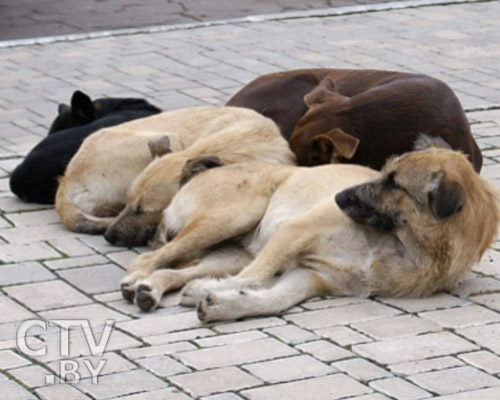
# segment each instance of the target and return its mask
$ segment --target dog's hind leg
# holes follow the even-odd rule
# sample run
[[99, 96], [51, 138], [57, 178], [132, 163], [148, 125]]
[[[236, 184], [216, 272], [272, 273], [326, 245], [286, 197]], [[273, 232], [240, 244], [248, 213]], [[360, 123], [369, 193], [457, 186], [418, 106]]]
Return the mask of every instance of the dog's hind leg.
[[[247, 251], [236, 245], [224, 245], [205, 256], [198, 264], [178, 269], [160, 269], [155, 271], [147, 278], [138, 282], [136, 286], [136, 292], [135, 303], [144, 311], [152, 311], [157, 307], [164, 293], [180, 288], [193, 279], [206, 277], [217, 278], [226, 277], [237, 273], [252, 261], [252, 257]], [[182, 305], [196, 305], [196, 300], [187, 293], [183, 293], [181, 301]]]
[[[223, 202], [216, 208], [212, 208], [208, 211], [202, 210], [191, 217], [180, 231], [173, 239], [157, 250], [143, 254], [136, 258], [128, 270], [128, 274], [121, 282], [122, 295], [128, 300], [132, 301], [135, 295], [135, 287], [139, 281], [148, 277], [158, 268], [173, 267], [178, 260], [193, 258], [196, 252], [201, 251], [230, 239], [246, 234], [254, 228], [265, 212], [269, 199], [263, 196], [258, 198], [248, 199], [237, 199], [230, 204]], [[233, 211], [227, 209], [237, 206], [239, 210]]]
[[242, 290], [237, 288], [212, 292], [197, 304], [198, 317], [203, 323], [221, 320], [229, 320], [252, 316], [274, 315], [282, 312], [307, 299], [322, 295], [327, 292], [330, 278], [325, 273], [315, 271], [305, 268], [298, 268], [287, 271], [271, 288], [246, 289]]

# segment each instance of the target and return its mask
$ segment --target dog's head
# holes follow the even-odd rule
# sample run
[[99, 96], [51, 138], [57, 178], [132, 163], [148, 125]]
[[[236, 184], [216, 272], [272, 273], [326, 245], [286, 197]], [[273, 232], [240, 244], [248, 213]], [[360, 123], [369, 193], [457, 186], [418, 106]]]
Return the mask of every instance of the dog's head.
[[[460, 153], [445, 148], [445, 143], [438, 143], [441, 148], [434, 147], [425, 150], [412, 152], [388, 161], [382, 170], [378, 178], [369, 182], [347, 189], [337, 194], [335, 199], [337, 204], [346, 215], [356, 222], [385, 231], [393, 231], [403, 227], [408, 224], [413, 228], [421, 226], [428, 228], [436, 226], [460, 213], [467, 201], [466, 196], [466, 189], [471, 185], [467, 178], [475, 174], [466, 158]], [[418, 145], [422, 146], [425, 141], [420, 141]]]
[[[118, 112], [139, 112], [145, 116], [160, 113], [160, 109], [148, 103], [146, 100], [138, 98], [101, 98], [93, 100], [86, 94], [78, 90], [72, 94], [70, 105], [62, 103], [58, 105], [58, 115], [52, 123], [49, 129], [48, 135], [67, 129], [74, 128], [91, 123], [105, 116]], [[114, 125], [122, 121], [119, 120], [110, 125]], [[129, 120], [126, 116], [123, 121]]]
[[158, 141], [150, 143], [150, 149], [153, 155], [157, 157], [135, 180], [129, 189], [127, 195], [127, 204], [113, 223], [109, 226], [104, 235], [107, 241], [112, 244], [130, 247], [145, 245], [152, 239], [161, 220], [163, 211], [170, 203], [182, 184], [186, 182], [194, 175], [204, 170], [221, 164], [216, 157], [200, 157], [189, 161], [180, 153], [170, 153], [168, 138], [164, 137]]
[[298, 164], [309, 166], [339, 162], [351, 159], [355, 154], [360, 140], [346, 132], [340, 127], [348, 125], [348, 119], [341, 114], [350, 107], [350, 98], [342, 95], [336, 91], [335, 83], [329, 76], [320, 81], [319, 86], [303, 97], [309, 111], [299, 120], [289, 140], [290, 147], [297, 156]]

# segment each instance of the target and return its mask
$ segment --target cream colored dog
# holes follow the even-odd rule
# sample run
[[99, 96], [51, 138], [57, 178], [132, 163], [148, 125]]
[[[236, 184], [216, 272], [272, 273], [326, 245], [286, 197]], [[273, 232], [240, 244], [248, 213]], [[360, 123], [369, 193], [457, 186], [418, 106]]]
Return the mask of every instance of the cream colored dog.
[[[276, 314], [306, 299], [324, 294], [366, 296], [425, 296], [454, 287], [480, 258], [496, 236], [500, 215], [496, 192], [473, 170], [470, 163], [462, 154], [446, 149], [430, 148], [404, 155], [388, 161], [381, 173], [356, 165], [330, 165], [312, 168], [255, 164], [235, 165], [213, 169], [195, 177], [183, 187], [165, 212], [163, 223], [174, 238], [158, 250], [138, 256], [130, 268], [130, 274], [144, 277], [132, 287], [126, 286], [121, 289], [135, 292], [135, 301], [142, 310], [154, 310], [164, 292], [180, 287], [195, 278], [212, 277], [193, 281], [183, 289], [182, 304], [197, 304], [198, 316], [202, 321], [225, 320], [248, 316]], [[269, 280], [278, 273], [283, 273], [274, 285], [269, 286]], [[213, 278], [236, 273], [234, 277], [218, 280]]]
[[[171, 198], [177, 191], [182, 170], [189, 159], [204, 155], [223, 155], [226, 162], [258, 160], [262, 161], [292, 163], [294, 158], [275, 123], [250, 109], [231, 107], [193, 107], [164, 113], [99, 131], [87, 138], [68, 166], [57, 191], [55, 208], [64, 225], [74, 231], [88, 233], [103, 233], [127, 203], [127, 192], [133, 181], [150, 164], [145, 176], [134, 187], [142, 193], [149, 193], [145, 180], [152, 184], [155, 178], [149, 175], [159, 174], [156, 183], [161, 182], [163, 193], [152, 192], [152, 197], [141, 205], [146, 213], [160, 201], [166, 206], [169, 202], [165, 197]], [[153, 223], [143, 220], [144, 229], [151, 233]], [[224, 156], [231, 152], [235, 154], [229, 159]], [[158, 214], [155, 227], [162, 209], [155, 210]]]

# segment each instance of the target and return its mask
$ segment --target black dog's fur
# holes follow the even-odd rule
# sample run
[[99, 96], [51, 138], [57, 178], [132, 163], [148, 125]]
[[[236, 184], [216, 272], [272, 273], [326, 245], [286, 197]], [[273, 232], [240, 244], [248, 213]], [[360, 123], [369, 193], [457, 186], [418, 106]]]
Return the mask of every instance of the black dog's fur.
[[46, 204], [53, 204], [57, 187], [57, 178], [63, 174], [68, 163], [77, 151], [86, 137], [100, 129], [120, 124], [128, 121], [153, 115], [159, 113], [160, 109], [139, 98], [100, 98], [93, 101], [85, 94], [80, 91], [74, 91], [71, 100], [71, 106], [60, 104], [58, 110], [59, 114], [53, 122], [46, 137], [31, 150], [20, 165], [16, 167], [10, 178], [10, 185], [11, 191], [24, 201]]

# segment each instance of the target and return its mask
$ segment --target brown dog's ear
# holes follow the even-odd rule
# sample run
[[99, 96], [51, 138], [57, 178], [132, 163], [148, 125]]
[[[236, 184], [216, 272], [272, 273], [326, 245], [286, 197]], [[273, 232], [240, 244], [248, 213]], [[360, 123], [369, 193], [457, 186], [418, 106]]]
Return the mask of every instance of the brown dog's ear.
[[325, 133], [317, 136], [313, 138], [311, 152], [312, 150], [311, 158], [321, 164], [330, 163], [335, 156], [339, 156], [345, 159], [351, 159], [356, 152], [360, 142], [356, 137], [346, 133], [339, 128], [335, 128]]
[[336, 93], [336, 85], [331, 77], [327, 76], [310, 92], [304, 96], [304, 101], [308, 107], [310, 107], [315, 104], [319, 104], [325, 102], [332, 94]]
[[181, 185], [186, 183], [196, 175], [206, 170], [213, 168], [219, 167], [224, 165], [220, 159], [216, 156], [204, 156], [188, 160], [185, 165], [182, 172], [181, 177]]
[[168, 137], [169, 136], [164, 136], [159, 139], [152, 141], [148, 141], [148, 146], [152, 156], [155, 157], [160, 157], [173, 151], [170, 148], [170, 141]]
[[461, 185], [457, 182], [451, 181], [447, 181], [446, 178], [442, 178], [437, 188], [429, 192], [429, 203], [436, 217], [443, 219], [451, 216], [459, 212], [463, 207], [465, 200], [465, 194]]

